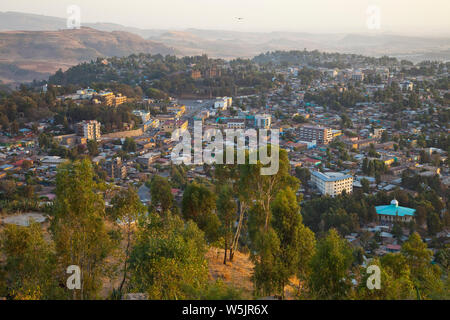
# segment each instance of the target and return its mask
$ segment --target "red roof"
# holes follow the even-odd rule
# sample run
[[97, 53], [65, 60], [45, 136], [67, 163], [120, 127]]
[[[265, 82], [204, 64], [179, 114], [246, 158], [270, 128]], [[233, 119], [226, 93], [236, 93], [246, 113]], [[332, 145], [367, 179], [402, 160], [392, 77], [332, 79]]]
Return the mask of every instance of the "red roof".
[[401, 248], [401, 246], [399, 245], [391, 244], [387, 244], [386, 247], [387, 249], [394, 250], [400, 250]]
[[12, 164], [12, 165], [17, 166], [21, 166], [22, 165], [24, 160], [19, 160], [13, 163]]

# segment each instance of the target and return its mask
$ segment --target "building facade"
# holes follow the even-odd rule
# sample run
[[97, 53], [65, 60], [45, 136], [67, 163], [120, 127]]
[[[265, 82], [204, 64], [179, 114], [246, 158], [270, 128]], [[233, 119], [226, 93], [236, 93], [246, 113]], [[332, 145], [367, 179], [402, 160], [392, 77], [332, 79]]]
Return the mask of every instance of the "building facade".
[[111, 160], [111, 161], [107, 166], [107, 172], [109, 177], [113, 179], [125, 179], [127, 175], [127, 170], [125, 164], [124, 166], [120, 157], [115, 158]]
[[97, 141], [101, 139], [101, 132], [100, 130], [101, 126], [100, 122], [99, 122], [95, 120], [90, 120], [88, 121], [83, 121], [79, 123], [76, 124], [76, 131], [77, 135], [83, 137], [88, 140], [97, 140]]
[[353, 189], [353, 176], [335, 172], [331, 173], [322, 173], [318, 171], [311, 171], [311, 179], [312, 183], [316, 186], [323, 195], [329, 195], [333, 197], [340, 194], [345, 190], [347, 194], [348, 193], [352, 193]]
[[331, 142], [333, 138], [333, 132], [331, 128], [322, 127], [318, 126], [304, 126], [299, 129], [299, 140], [303, 141], [307, 141], [311, 142], [315, 140], [318, 144], [327, 144]]
[[255, 120], [254, 124], [256, 128], [267, 129], [269, 129], [271, 126], [271, 115], [265, 114], [261, 115], [255, 115]]
[[380, 221], [386, 223], [393, 223], [397, 221], [402, 222], [408, 222], [414, 219], [415, 209], [399, 206], [399, 202], [394, 198], [389, 205], [384, 205], [375, 207], [377, 215]]

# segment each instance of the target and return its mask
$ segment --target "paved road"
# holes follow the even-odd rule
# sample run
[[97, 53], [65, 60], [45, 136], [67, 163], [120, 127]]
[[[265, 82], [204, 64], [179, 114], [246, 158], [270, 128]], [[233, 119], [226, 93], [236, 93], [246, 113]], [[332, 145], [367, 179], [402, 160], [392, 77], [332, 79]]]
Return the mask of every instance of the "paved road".
[[212, 106], [214, 102], [214, 100], [210, 99], [206, 100], [179, 100], [179, 103], [186, 106], [186, 112], [183, 116], [183, 119], [189, 120], [191, 122], [193, 117], [199, 112], [204, 109], [206, 109]]

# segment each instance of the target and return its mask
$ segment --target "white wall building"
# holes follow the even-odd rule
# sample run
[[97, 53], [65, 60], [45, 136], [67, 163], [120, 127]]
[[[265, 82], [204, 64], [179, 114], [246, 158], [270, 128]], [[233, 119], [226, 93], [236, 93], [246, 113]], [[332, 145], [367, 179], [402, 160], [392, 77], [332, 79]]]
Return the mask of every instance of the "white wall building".
[[256, 128], [269, 129], [271, 126], [271, 115], [265, 114], [261, 114], [263, 115], [255, 115], [255, 122], [254, 124]]
[[344, 189], [348, 193], [352, 193], [353, 189], [353, 176], [337, 172], [323, 173], [316, 171], [311, 171], [311, 180], [323, 195], [329, 195], [333, 197], [342, 193]]
[[151, 115], [150, 112], [146, 112], [141, 110], [135, 110], [134, 109], [133, 114], [139, 117], [141, 117], [143, 123], [145, 123], [150, 120]]
[[411, 91], [413, 90], [414, 86], [412, 82], [410, 81], [404, 81], [405, 82], [401, 82], [399, 85], [402, 90]]
[[76, 128], [77, 135], [81, 136], [87, 139], [88, 140], [100, 140], [101, 136], [101, 125], [99, 121], [93, 120], [86, 121], [84, 120], [83, 122], [77, 123]]
[[230, 107], [232, 106], [232, 98], [230, 97], [218, 97], [214, 103], [214, 108], [217, 109], [225, 110]]

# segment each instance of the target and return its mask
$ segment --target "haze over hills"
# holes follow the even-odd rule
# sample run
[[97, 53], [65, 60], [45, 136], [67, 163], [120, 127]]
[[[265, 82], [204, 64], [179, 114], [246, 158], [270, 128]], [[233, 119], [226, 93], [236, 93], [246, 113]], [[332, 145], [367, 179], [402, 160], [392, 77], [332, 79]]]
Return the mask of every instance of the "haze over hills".
[[83, 23], [83, 28], [79, 30], [66, 30], [66, 19], [61, 18], [15, 12], [0, 12], [0, 81], [29, 81], [33, 79], [43, 79], [60, 67], [64, 69], [72, 65], [101, 56], [123, 56], [135, 53], [190, 55], [208, 54], [210, 57], [227, 59], [240, 57], [249, 58], [264, 52], [278, 50], [318, 50], [331, 52], [352, 53], [374, 56], [388, 55], [413, 61], [430, 60], [450, 60], [450, 38], [433, 38], [379, 34], [317, 34], [297, 32], [272, 32], [268, 33], [189, 29], [183, 30], [164, 30], [142, 29], [111, 23]]
[[0, 78], [3, 82], [18, 81], [30, 81], [34, 79], [45, 79], [60, 68], [65, 69], [73, 65], [99, 57], [126, 56], [134, 53], [171, 54], [179, 54], [176, 50], [159, 43], [141, 38], [137, 35], [120, 31], [106, 32], [84, 27], [80, 29], [52, 31], [9, 31], [0, 33]]

